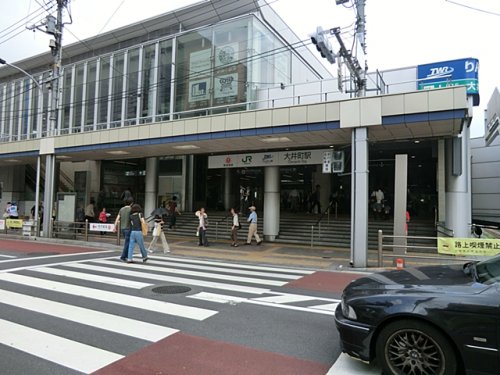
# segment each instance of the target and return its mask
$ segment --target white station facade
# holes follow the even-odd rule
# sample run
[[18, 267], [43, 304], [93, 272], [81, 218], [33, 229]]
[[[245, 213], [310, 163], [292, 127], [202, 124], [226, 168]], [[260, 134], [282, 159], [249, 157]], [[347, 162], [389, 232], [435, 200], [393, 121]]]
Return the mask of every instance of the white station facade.
[[[368, 97], [354, 98], [342, 91], [338, 81], [269, 6], [252, 0], [211, 0], [183, 8], [64, 47], [57, 115], [57, 129], [49, 129], [50, 90], [45, 84], [39, 89], [30, 79], [9, 67], [0, 68], [0, 202], [17, 201], [22, 215], [29, 216], [38, 192], [58, 220], [75, 221], [75, 212], [92, 198], [112, 212], [122, 206], [121, 193], [128, 188], [147, 213], [176, 195], [184, 212], [204, 205], [212, 211], [241, 206], [241, 189], [251, 193], [252, 201], [263, 214], [265, 239], [272, 242], [279, 237], [280, 213], [306, 209], [307, 197], [320, 185], [320, 205], [325, 209], [334, 196], [340, 213], [351, 218], [353, 264], [360, 267], [366, 266], [369, 200], [370, 192], [381, 187], [393, 206], [395, 226], [404, 231], [404, 213], [409, 206], [421, 220], [440, 221], [458, 237], [468, 237], [471, 218], [471, 174], [469, 129], [473, 107], [479, 101], [477, 82], [478, 61], [472, 57], [368, 74]], [[14, 63], [44, 83], [49, 77], [48, 65], [53, 57], [48, 53]], [[46, 160], [56, 160], [54, 177], [44, 175]], [[289, 196], [299, 197], [299, 207], [290, 206]]]

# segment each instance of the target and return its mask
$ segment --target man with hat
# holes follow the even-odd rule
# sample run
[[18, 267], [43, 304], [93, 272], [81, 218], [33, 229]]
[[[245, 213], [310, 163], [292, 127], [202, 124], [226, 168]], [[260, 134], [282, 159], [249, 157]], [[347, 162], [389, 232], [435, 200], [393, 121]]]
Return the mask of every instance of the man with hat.
[[261, 245], [262, 241], [259, 236], [257, 232], [257, 220], [256, 207], [254, 206], [250, 206], [249, 209], [251, 212], [247, 220], [249, 224], [248, 234], [247, 239], [246, 245], [250, 245], [252, 240], [252, 238], [254, 235], [257, 242], [257, 245]]

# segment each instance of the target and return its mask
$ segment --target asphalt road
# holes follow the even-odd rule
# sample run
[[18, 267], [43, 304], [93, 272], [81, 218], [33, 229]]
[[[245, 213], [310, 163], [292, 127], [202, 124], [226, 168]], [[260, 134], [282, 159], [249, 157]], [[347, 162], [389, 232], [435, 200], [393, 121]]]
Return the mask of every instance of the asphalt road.
[[9, 248], [4, 243], [0, 250], [0, 374], [72, 374], [85, 373], [110, 374], [186, 374], [222, 375], [271, 374], [275, 375], [374, 374], [378, 371], [341, 355], [333, 316], [342, 288], [359, 274], [344, 272], [329, 272], [213, 261], [171, 256], [151, 256], [146, 264], [139, 257], [133, 265], [120, 262], [116, 252], [67, 247], [65, 252], [55, 245], [49, 245], [37, 253], [18, 243]]

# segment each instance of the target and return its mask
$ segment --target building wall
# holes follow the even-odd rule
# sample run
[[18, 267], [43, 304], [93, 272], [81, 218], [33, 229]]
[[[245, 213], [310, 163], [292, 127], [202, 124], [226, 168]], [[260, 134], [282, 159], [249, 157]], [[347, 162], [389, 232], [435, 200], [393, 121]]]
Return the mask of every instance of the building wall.
[[498, 138], [490, 146], [486, 146], [483, 138], [476, 138], [471, 140], [472, 170], [472, 214], [474, 220], [478, 220], [497, 223], [500, 224], [500, 138]]

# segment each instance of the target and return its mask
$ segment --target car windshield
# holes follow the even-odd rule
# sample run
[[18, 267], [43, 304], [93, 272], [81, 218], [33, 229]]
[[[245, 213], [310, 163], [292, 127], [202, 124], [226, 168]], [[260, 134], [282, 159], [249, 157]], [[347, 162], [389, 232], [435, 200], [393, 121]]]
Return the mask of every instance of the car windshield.
[[484, 261], [479, 262], [475, 264], [476, 268], [477, 276], [478, 281], [485, 284], [490, 284], [494, 282], [500, 281], [500, 255], [499, 255]]

